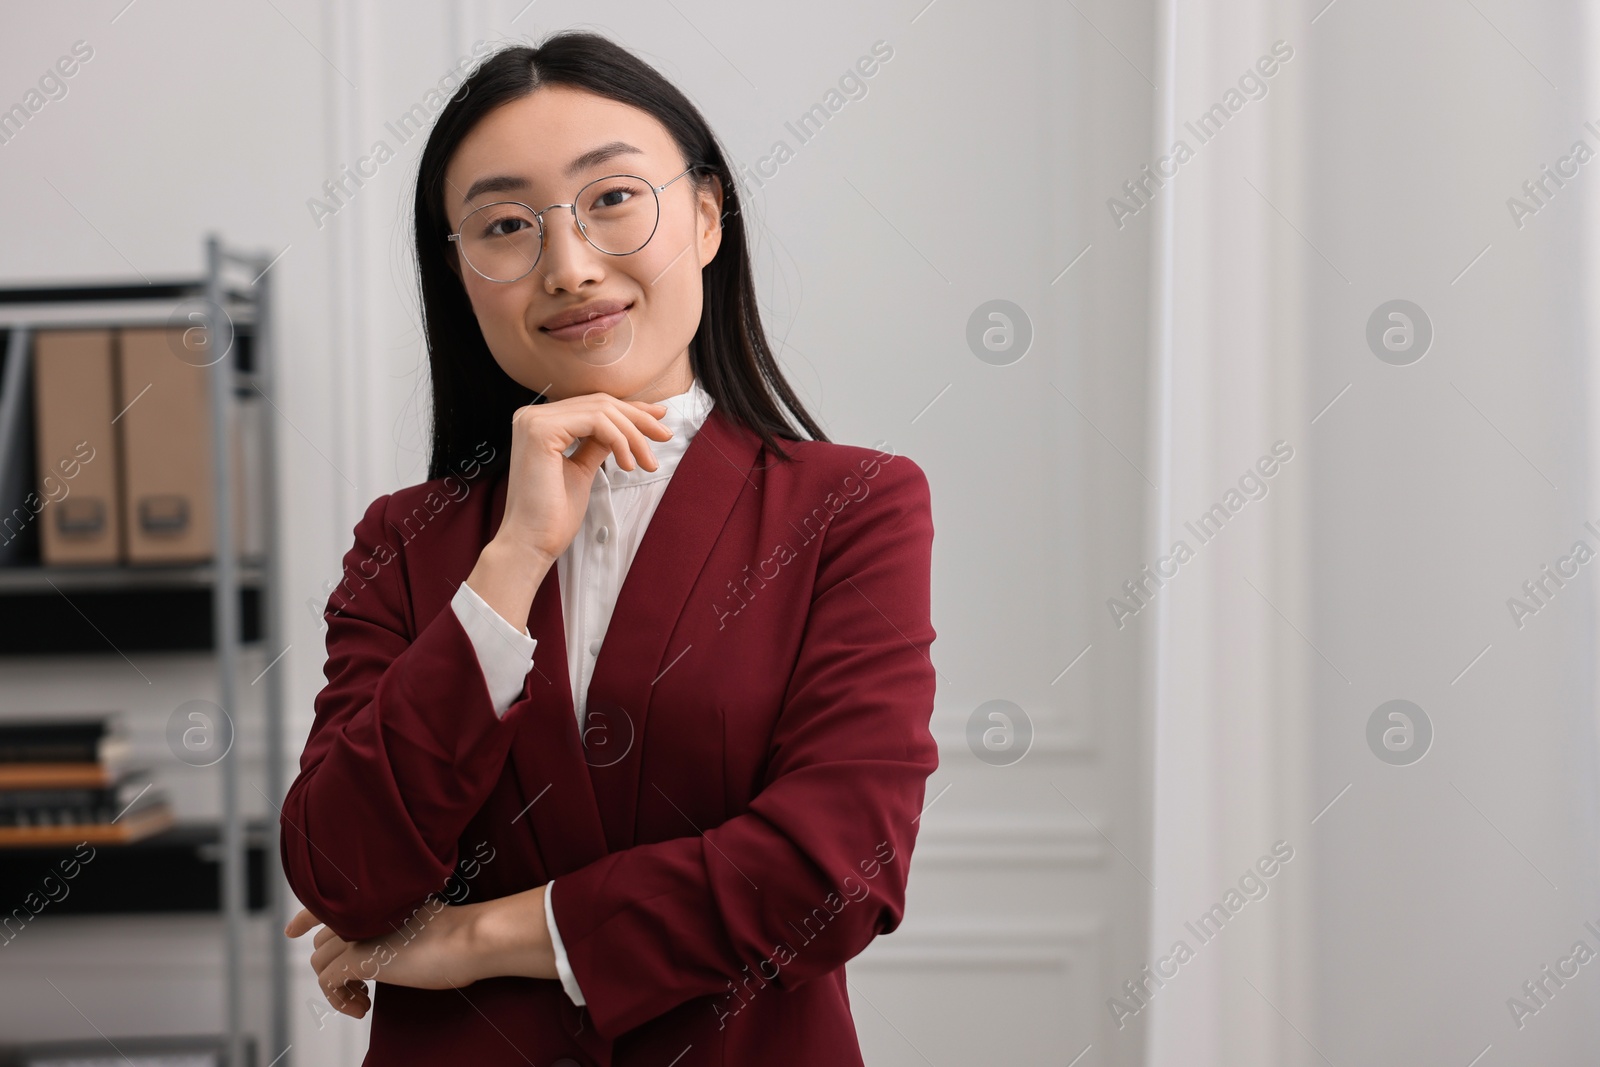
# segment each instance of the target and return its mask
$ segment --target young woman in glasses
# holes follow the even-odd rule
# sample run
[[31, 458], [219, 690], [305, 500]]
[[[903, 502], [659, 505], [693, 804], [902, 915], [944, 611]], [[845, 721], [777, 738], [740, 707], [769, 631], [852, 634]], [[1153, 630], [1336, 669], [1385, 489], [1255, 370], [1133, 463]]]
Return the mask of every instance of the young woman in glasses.
[[297, 937], [317, 927], [311, 961], [331, 1010], [372, 1018], [367, 1064], [860, 1065], [843, 965], [900, 922], [925, 781], [934, 769], [930, 489], [921, 468], [893, 450], [830, 443], [784, 379], [761, 328], [739, 197], [723, 151], [699, 112], [651, 67], [602, 36], [572, 33], [490, 55], [441, 113], [421, 155], [414, 231], [433, 389], [430, 480], [374, 499], [359, 522], [327, 610], [327, 680], [281, 820], [281, 861], [303, 908], [285, 932]]

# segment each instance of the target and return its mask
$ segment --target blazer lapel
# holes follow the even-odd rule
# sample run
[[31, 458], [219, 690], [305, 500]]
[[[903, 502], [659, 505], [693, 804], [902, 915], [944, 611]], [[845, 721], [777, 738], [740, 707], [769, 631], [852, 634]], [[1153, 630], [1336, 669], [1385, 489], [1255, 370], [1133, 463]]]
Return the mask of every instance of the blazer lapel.
[[551, 566], [534, 599], [527, 622], [528, 634], [536, 640], [533, 666], [525, 681], [524, 698], [534, 698], [512, 743], [512, 764], [527, 805], [519, 817], [526, 820], [550, 878], [581, 867], [606, 855], [606, 839], [587, 774], [572, 701], [557, 568]]
[[598, 655], [588, 693], [584, 739], [588, 771], [610, 851], [632, 847], [640, 787], [642, 752], [654, 682], [690, 649], [669, 644], [690, 593], [742, 491], [755, 486], [748, 473], [759, 446], [759, 437], [726, 419], [720, 406], [714, 406], [681, 458], [650, 521], [626, 575]]
[[[512, 745], [512, 764], [528, 806], [519, 817], [527, 820], [551, 878], [632, 846], [640, 782], [641, 749], [654, 682], [687, 649], [668, 646], [692, 588], [749, 477], [760, 442], [754, 434], [725, 418], [720, 405], [714, 407], [682, 456], [649, 523], [622, 586], [589, 685], [584, 736], [579, 736], [571, 687], [558, 567], [551, 566], [532, 604], [527, 626], [537, 643], [523, 696], [534, 698]], [[488, 535], [494, 535], [503, 517], [508, 475], [503, 473], [494, 486]]]

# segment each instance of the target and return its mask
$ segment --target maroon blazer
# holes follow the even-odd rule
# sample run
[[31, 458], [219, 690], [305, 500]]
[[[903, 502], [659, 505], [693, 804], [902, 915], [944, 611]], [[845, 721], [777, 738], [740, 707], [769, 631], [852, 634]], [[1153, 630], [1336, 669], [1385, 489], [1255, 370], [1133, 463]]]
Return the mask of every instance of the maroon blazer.
[[282, 809], [281, 860], [296, 896], [344, 940], [369, 939], [426, 920], [441, 901], [494, 899], [556, 880], [551, 907], [587, 1007], [576, 1007], [557, 980], [499, 977], [443, 992], [376, 983], [367, 1065], [548, 1065], [564, 1056], [582, 1065], [845, 1067], [861, 1063], [843, 967], [875, 937], [898, 927], [925, 784], [939, 760], [929, 726], [935, 691], [930, 610], [932, 528], [928, 480], [912, 459], [867, 448], [807, 441], [785, 445], [797, 463], [773, 463], [757, 438], [715, 408], [689, 445], [640, 543], [596, 660], [581, 738], [570, 691], [557, 567], [548, 570], [526, 622], [538, 645], [523, 693], [498, 719], [473, 648], [449, 603], [504, 515], [504, 466], [481, 467], [378, 497], [360, 520], [326, 613], [328, 656], [312, 729]]

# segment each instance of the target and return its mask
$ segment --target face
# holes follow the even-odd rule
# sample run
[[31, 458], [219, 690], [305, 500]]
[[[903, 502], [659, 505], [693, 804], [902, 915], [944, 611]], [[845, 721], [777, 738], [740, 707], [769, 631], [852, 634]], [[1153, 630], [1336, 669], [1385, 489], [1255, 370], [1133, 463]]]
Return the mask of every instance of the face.
[[[497, 363], [517, 382], [554, 400], [601, 391], [623, 399], [652, 401], [686, 391], [694, 380], [687, 353], [702, 313], [702, 271], [720, 247], [721, 190], [715, 179], [702, 191], [689, 173], [659, 192], [660, 216], [654, 235], [642, 249], [629, 255], [607, 255], [585, 239], [568, 207], [546, 211], [544, 245], [533, 270], [517, 282], [489, 281], [461, 259], [456, 242], [448, 242], [447, 254], [468, 296], [485, 339]], [[464, 138], [445, 169], [444, 210], [455, 233], [472, 210], [499, 201], [517, 201], [536, 209], [573, 202], [581, 187], [598, 177], [632, 173], [659, 187], [689, 166], [663, 124], [642, 110], [575, 88], [548, 86], [490, 111]], [[558, 315], [599, 302], [622, 304], [621, 314], [593, 319], [576, 328], [554, 332], [546, 325]], [[590, 154], [610, 146], [603, 159]]]

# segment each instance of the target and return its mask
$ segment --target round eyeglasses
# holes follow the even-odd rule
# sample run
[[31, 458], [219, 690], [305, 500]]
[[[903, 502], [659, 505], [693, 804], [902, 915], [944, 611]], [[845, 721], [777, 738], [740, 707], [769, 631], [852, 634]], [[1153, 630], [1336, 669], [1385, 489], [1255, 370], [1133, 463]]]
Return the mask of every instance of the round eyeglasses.
[[505, 283], [517, 281], [531, 273], [539, 261], [545, 241], [544, 213], [559, 208], [569, 208], [582, 236], [600, 252], [613, 256], [629, 255], [642, 249], [653, 236], [660, 219], [659, 193], [687, 174], [705, 165], [696, 163], [658, 187], [636, 175], [622, 174], [600, 177], [586, 184], [570, 204], [553, 204], [539, 211], [516, 201], [493, 202], [473, 210], [462, 221], [459, 231], [446, 238], [456, 243], [463, 259], [474, 271], [489, 281]]

